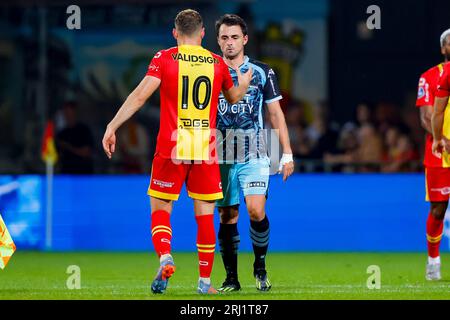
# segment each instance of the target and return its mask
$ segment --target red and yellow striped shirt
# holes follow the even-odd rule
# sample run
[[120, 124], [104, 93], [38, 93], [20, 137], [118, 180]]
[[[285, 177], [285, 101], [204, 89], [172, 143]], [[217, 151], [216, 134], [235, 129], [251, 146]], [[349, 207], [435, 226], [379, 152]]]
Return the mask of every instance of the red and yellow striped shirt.
[[146, 75], [161, 78], [160, 95], [160, 127], [157, 139], [156, 153], [165, 158], [184, 160], [208, 160], [215, 154], [215, 141], [210, 129], [216, 129], [216, 122], [218, 99], [221, 90], [228, 90], [234, 85], [227, 66], [221, 57], [199, 46], [191, 45], [183, 45], [158, 52], [151, 61]]
[[[444, 68], [444, 64], [440, 64], [425, 72], [421, 77], [419, 81], [418, 94], [416, 105], [420, 107], [428, 105], [433, 106], [434, 105], [435, 97], [444, 96], [444, 89], [438, 89], [438, 85], [445, 75]], [[446, 168], [450, 167], [450, 155], [444, 151], [442, 158], [436, 157], [432, 152], [433, 136], [427, 132], [426, 140], [424, 164], [427, 167], [431, 167]], [[443, 131], [444, 137], [450, 138], [450, 102], [446, 109], [445, 114]], [[445, 69], [449, 70], [449, 64], [446, 64]]]

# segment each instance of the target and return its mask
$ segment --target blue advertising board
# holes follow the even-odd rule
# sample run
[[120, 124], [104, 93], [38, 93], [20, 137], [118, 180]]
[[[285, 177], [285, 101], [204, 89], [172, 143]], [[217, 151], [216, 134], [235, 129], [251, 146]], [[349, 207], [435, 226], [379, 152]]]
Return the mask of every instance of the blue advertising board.
[[[430, 206], [424, 200], [424, 176], [419, 174], [378, 175], [296, 174], [284, 183], [280, 176], [272, 176], [266, 209], [271, 225], [270, 251], [285, 251], [426, 251], [425, 225]], [[52, 231], [52, 250], [61, 251], [85, 250], [108, 251], [143, 251], [152, 250], [150, 231], [150, 204], [146, 193], [149, 181], [147, 176], [130, 175], [126, 176], [54, 176]], [[46, 203], [45, 176], [0, 176], [0, 211], [19, 249], [44, 249], [45, 240]], [[195, 251], [196, 229], [192, 201], [183, 189], [180, 199], [175, 202], [172, 217], [173, 239], [173, 251]], [[248, 235], [249, 221], [244, 202], [241, 197], [241, 212], [238, 227], [241, 234], [241, 250], [251, 251], [251, 242]], [[447, 213], [443, 240], [441, 247], [443, 251], [449, 251], [450, 217]], [[218, 231], [219, 220], [216, 211], [215, 222]]]

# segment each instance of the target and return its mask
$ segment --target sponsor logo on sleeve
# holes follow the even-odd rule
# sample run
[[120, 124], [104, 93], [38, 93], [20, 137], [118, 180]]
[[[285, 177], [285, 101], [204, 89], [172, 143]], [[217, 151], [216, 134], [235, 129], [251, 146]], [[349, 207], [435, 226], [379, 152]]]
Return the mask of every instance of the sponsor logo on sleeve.
[[263, 181], [253, 181], [255, 182], [251, 182], [247, 184], [247, 188], [264, 188], [266, 187], [266, 183]]
[[425, 98], [425, 102], [429, 102], [429, 98], [430, 98], [428, 93], [429, 91], [429, 85], [426, 80], [426, 79], [422, 77], [419, 81], [418, 95], [418, 99], [422, 99]]
[[151, 64], [148, 69], [150, 71], [158, 72], [159, 71], [159, 67], [152, 64]]
[[421, 98], [425, 97], [425, 89], [423, 87], [419, 87], [418, 92], [418, 99], [423, 99]]

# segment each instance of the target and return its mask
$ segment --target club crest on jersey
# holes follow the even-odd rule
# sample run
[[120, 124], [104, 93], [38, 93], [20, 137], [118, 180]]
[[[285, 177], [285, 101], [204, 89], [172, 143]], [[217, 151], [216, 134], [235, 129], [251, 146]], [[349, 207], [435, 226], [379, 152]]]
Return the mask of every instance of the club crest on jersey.
[[223, 115], [227, 112], [228, 108], [228, 104], [226, 100], [222, 97], [219, 100], [218, 106], [218, 110], [221, 115]]
[[246, 97], [239, 103], [231, 105], [223, 98], [219, 98], [218, 109], [220, 115], [223, 115], [229, 111], [230, 113], [235, 114], [251, 113], [253, 112], [254, 106], [248, 102], [244, 102], [244, 100], [248, 101], [249, 99], [246, 94]]

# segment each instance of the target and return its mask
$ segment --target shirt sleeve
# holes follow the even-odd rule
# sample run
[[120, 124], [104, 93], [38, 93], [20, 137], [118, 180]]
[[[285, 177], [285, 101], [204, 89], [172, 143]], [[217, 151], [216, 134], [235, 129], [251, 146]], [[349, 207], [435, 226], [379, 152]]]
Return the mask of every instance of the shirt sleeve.
[[159, 79], [161, 79], [162, 69], [162, 51], [158, 51], [160, 52], [157, 52], [151, 61], [148, 67], [148, 69], [146, 75], [149, 76], [153, 76]]
[[433, 86], [434, 84], [428, 73], [423, 73], [425, 74], [422, 74], [419, 80], [417, 97], [416, 104], [417, 107], [422, 107], [428, 105], [433, 105], [434, 103], [434, 93]]
[[438, 97], [446, 97], [450, 96], [450, 64], [447, 64], [439, 80], [437, 88], [436, 95]]
[[264, 94], [264, 101], [265, 103], [269, 103], [277, 101], [282, 99], [281, 93], [279, 87], [276, 75], [273, 69], [269, 68], [267, 73], [267, 77], [263, 92]]
[[222, 90], [229, 90], [232, 86], [233, 88], [234, 84], [228, 67], [222, 59], [220, 59], [222, 73], [223, 75]]

